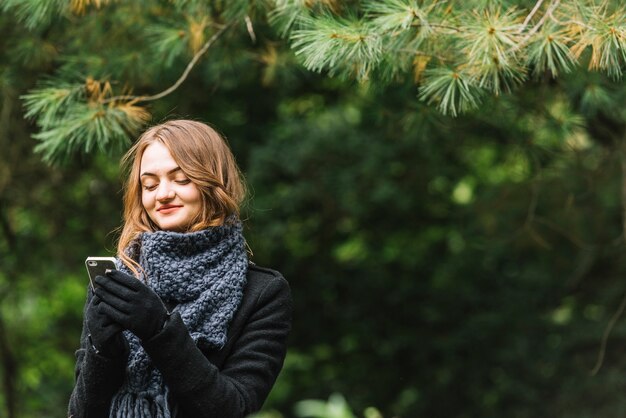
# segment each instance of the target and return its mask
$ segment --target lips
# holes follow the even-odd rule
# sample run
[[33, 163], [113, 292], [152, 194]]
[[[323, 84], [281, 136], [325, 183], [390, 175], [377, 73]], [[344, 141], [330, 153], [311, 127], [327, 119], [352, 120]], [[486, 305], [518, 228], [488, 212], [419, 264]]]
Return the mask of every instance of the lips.
[[173, 212], [182, 207], [182, 205], [161, 205], [157, 210], [157, 212], [164, 214], [167, 214]]

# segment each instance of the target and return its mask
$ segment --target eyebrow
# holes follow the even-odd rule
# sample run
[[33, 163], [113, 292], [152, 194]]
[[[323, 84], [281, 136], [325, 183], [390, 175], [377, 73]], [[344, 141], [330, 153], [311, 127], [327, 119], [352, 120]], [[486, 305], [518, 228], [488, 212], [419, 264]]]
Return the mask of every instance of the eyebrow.
[[[165, 174], [169, 175], [172, 174], [178, 171], [182, 171], [182, 169], [178, 166], [170, 170]], [[145, 172], [140, 175], [140, 177], [148, 176], [157, 177], [158, 177], [156, 174], [148, 172]]]

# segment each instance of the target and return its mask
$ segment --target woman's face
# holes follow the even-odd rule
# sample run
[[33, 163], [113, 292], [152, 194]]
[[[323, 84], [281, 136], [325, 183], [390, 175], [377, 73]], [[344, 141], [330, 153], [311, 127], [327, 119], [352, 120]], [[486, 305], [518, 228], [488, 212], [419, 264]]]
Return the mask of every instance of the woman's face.
[[140, 172], [140, 178], [142, 189], [142, 204], [151, 220], [163, 230], [186, 232], [202, 208], [201, 194], [196, 185], [189, 180], [172, 157], [168, 149], [161, 142], [154, 142], [145, 149], [141, 159]]

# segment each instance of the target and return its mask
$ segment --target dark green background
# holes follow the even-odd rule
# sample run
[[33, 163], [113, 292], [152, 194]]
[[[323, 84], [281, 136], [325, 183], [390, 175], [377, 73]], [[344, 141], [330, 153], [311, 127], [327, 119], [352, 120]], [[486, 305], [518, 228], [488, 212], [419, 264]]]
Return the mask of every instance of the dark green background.
[[[624, 417], [626, 322], [619, 320], [610, 335], [602, 369], [592, 377], [603, 334], [626, 292], [623, 224], [624, 115], [614, 103], [624, 104], [624, 83], [579, 68], [569, 76], [528, 81], [511, 94], [487, 98], [479, 110], [457, 118], [445, 117], [417, 100], [417, 87], [409, 80], [384, 85], [360, 84], [305, 72], [273, 30], [260, 23], [255, 26], [257, 42], [253, 44], [243, 26], [219, 41], [175, 93], [150, 105], [154, 123], [171, 118], [191, 118], [211, 123], [226, 135], [249, 184], [250, 195], [243, 212], [254, 262], [280, 270], [291, 284], [296, 309], [286, 365], [265, 407], [289, 418], [297, 401], [342, 393], [359, 417], [367, 406], [376, 406], [385, 417]], [[176, 80], [190, 56], [182, 54], [169, 65], [138, 33], [155, 15], [171, 13], [164, 4], [141, 17], [111, 6], [106, 12], [53, 20], [51, 24], [27, 31], [10, 12], [0, 15], [0, 378], [0, 417], [63, 417], [73, 382], [74, 351], [78, 343], [87, 279], [83, 263], [86, 256], [112, 254], [121, 215], [120, 151], [75, 155], [64, 166], [48, 167], [33, 153], [35, 126], [25, 119], [21, 99], [43, 77], [63, 69], [133, 85], [138, 93], [158, 93]], [[604, 87], [612, 100], [589, 110], [584, 93], [592, 86]], [[268, 47], [277, 49], [277, 61], [267, 64]]]

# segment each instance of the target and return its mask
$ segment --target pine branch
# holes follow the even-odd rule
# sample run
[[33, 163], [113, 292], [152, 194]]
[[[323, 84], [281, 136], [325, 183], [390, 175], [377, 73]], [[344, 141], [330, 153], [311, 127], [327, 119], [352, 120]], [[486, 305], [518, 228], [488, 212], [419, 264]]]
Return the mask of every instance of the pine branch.
[[228, 23], [220, 28], [214, 35], [205, 42], [201, 49], [196, 52], [192, 59], [188, 64], [178, 80], [170, 87], [156, 94], [147, 96], [145, 95], [140, 96], [132, 95], [124, 95], [111, 97], [103, 100], [101, 103], [106, 104], [106, 103], [122, 101], [144, 102], [157, 100], [170, 94], [178, 88], [186, 79], [193, 68], [210, 47], [233, 23]]
[[460, 44], [466, 58], [468, 71], [479, 87], [488, 89], [497, 95], [504, 91], [510, 91], [514, 86], [524, 81], [525, 71], [520, 62], [519, 56], [515, 54], [514, 49], [521, 39], [519, 18], [520, 20], [520, 11], [510, 10], [503, 13], [497, 10], [486, 10], [481, 13], [475, 11], [465, 19], [464, 32], [460, 34]]
[[595, 376], [599, 371], [604, 361], [608, 339], [612, 330], [619, 319], [623, 313], [626, 306], [626, 293], [622, 299], [620, 304], [617, 310], [611, 318], [603, 334], [601, 341], [601, 345], [598, 353], [598, 357], [596, 363], [594, 367], [590, 372], [590, 376]]
[[[548, 8], [546, 12], [535, 26], [529, 31], [525, 35], [517, 44], [513, 47], [512, 52], [514, 52], [526, 45], [526, 44], [532, 37], [545, 23], [547, 18], [550, 17], [557, 8], [560, 3], [560, 0], [553, 0]], [[521, 28], [525, 27], [525, 25]]]
[[309, 13], [306, 0], [276, 0], [273, 8], [268, 13], [268, 17], [269, 23], [277, 29], [280, 36], [284, 38], [288, 36], [292, 31], [298, 27], [298, 23], [302, 17]]
[[553, 77], [557, 77], [561, 73], [566, 73], [571, 71], [577, 63], [568, 46], [570, 38], [565, 35], [564, 31], [557, 27], [554, 23], [551, 22], [546, 25], [541, 33], [528, 47], [528, 54], [527, 63], [533, 67], [533, 73], [537, 76], [548, 71]]
[[377, 27], [382, 31], [405, 30], [415, 25], [426, 29], [430, 27], [429, 14], [438, 3], [433, 3], [427, 8], [421, 8], [416, 0], [395, 0], [381, 1], [371, 0], [363, 3], [363, 8], [366, 18], [370, 19], [373, 26]]
[[40, 131], [32, 136], [41, 142], [35, 147], [35, 152], [42, 154], [42, 160], [52, 165], [63, 164], [76, 152], [88, 153], [97, 148], [102, 151], [121, 150], [129, 141], [129, 135], [136, 133], [141, 126], [148, 120], [149, 113], [143, 109], [126, 103], [120, 106], [96, 106], [83, 102], [77, 102], [67, 106], [63, 115], [49, 125], [40, 127]]
[[586, 49], [591, 48], [591, 56], [588, 66], [589, 70], [603, 70], [615, 79], [621, 78], [623, 71], [622, 67], [626, 62], [626, 7], [622, 6], [610, 14], [605, 3], [604, 5], [595, 6], [582, 10], [578, 19], [582, 24], [570, 28], [570, 32], [579, 39], [571, 49], [575, 58], [579, 59]]
[[357, 19], [345, 19], [325, 14], [319, 17], [310, 17], [304, 18], [302, 24], [303, 28], [297, 30], [291, 35], [292, 47], [295, 51], [295, 55], [301, 58], [305, 67], [309, 70], [319, 72], [328, 71], [331, 76], [340, 72], [345, 75], [353, 75], [360, 81], [366, 80], [374, 67], [379, 63], [382, 53], [382, 46], [381, 37], [369, 27]]
[[176, 27], [172, 25], [155, 24], [146, 27], [146, 36], [150, 43], [151, 48], [154, 50], [156, 56], [162, 57], [163, 61], [167, 67], [171, 66], [174, 60], [184, 54], [186, 50], [186, 42], [181, 42], [189, 37], [187, 31], [181, 26]]
[[23, 22], [28, 29], [32, 29], [49, 24], [52, 19], [69, 11], [69, 0], [32, 0], [28, 1], [20, 0], [4, 0], [1, 5], [3, 12], [11, 11], [15, 14], [19, 21]]
[[32, 92], [21, 97], [24, 100], [27, 111], [25, 115], [26, 119], [36, 119], [39, 126], [49, 126], [53, 124], [55, 120], [62, 116], [66, 106], [73, 102], [84, 100], [84, 85], [75, 83], [70, 83], [53, 79], [40, 83], [40, 87]]
[[82, 15], [86, 13], [88, 7], [91, 5], [95, 6], [98, 10], [102, 6], [109, 3], [111, 0], [70, 0], [70, 8], [72, 12], [78, 15]]
[[528, 25], [534, 15], [539, 9], [543, 3], [544, 0], [539, 0], [535, 5], [531, 11], [527, 16], [524, 21], [522, 25], [522, 28], [520, 28], [520, 32]]
[[419, 98], [428, 102], [429, 104], [436, 103], [439, 110], [444, 114], [456, 116], [460, 113], [477, 108], [480, 102], [481, 96], [480, 90], [472, 84], [470, 77], [465, 73], [447, 68], [437, 68], [426, 71], [424, 82], [420, 89]]
[[23, 97], [27, 110], [26, 117], [35, 119], [40, 131], [32, 136], [40, 142], [34, 150], [42, 155], [42, 160], [53, 165], [65, 162], [76, 152], [88, 153], [97, 148], [101, 150], [121, 149], [128, 143], [129, 139], [149, 118], [149, 113], [137, 103], [157, 100], [176, 90], [186, 79], [193, 68], [210, 47], [232, 24], [228, 24], [223, 26], [199, 48], [179, 78], [173, 85], [157, 94], [147, 96], [123, 95], [113, 96], [110, 84], [96, 81], [88, 78], [85, 84], [71, 83], [54, 80], [47, 82]]
[[66, 161], [75, 153], [80, 151], [87, 153], [96, 148], [103, 150], [121, 149], [129, 142], [129, 135], [133, 134], [149, 119], [149, 113], [144, 109], [131, 102], [102, 104], [98, 102], [112, 91], [107, 83], [101, 83], [88, 79], [86, 84], [67, 83], [57, 80], [51, 80], [43, 83], [41, 87], [22, 97], [27, 110], [26, 117], [34, 119], [40, 131], [32, 136], [40, 142], [35, 148], [35, 152], [42, 154], [42, 159], [52, 165], [60, 164]]

